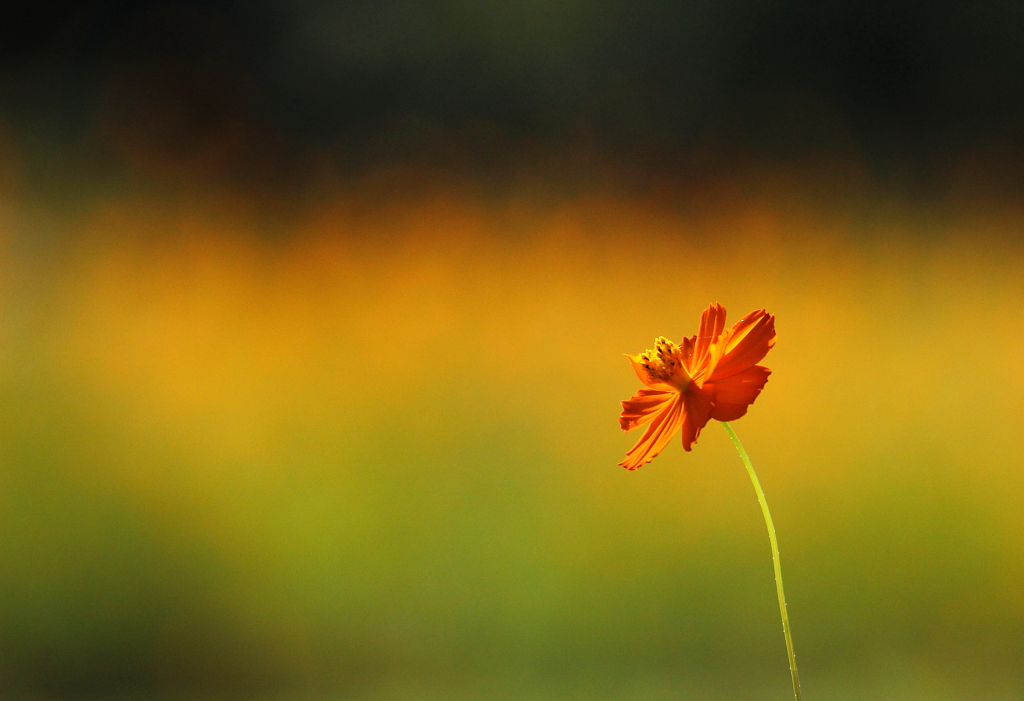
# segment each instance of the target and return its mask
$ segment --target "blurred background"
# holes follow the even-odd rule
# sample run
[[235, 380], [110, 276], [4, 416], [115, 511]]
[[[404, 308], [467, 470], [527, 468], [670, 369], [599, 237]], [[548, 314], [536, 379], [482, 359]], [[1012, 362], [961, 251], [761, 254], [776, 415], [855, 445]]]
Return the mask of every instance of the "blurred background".
[[618, 405], [639, 387], [623, 355], [695, 332], [701, 310], [719, 300], [734, 319], [763, 306], [778, 317], [770, 384], [737, 428], [754, 460], [775, 516], [806, 700], [1024, 700], [1024, 276], [1024, 10], [1018, 3], [599, 0], [287, 0], [189, 2], [40, 0], [2, 4], [0, 34], [0, 696], [12, 699], [350, 699], [354, 701], [787, 699], [790, 692], [767, 539], [752, 488], [724, 431], [710, 424], [691, 454], [674, 441], [656, 461], [631, 474], [616, 465], [638, 436], [618, 431]]

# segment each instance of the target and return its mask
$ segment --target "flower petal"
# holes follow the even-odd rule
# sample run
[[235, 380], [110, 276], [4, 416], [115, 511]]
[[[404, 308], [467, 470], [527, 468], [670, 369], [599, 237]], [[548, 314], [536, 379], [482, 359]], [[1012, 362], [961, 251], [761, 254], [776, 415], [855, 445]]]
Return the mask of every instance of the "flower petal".
[[765, 385], [771, 372], [768, 368], [761, 366], [754, 366], [743, 372], [706, 384], [705, 388], [714, 388], [715, 396], [714, 406], [710, 417], [719, 421], [731, 421], [739, 418], [745, 414], [749, 405], [753, 403]]
[[650, 422], [677, 393], [659, 390], [645, 389], [640, 389], [635, 396], [630, 399], [621, 402], [623, 410], [619, 418], [620, 426], [623, 431], [631, 431]]
[[694, 354], [694, 349], [696, 342], [697, 336], [694, 335], [689, 337], [683, 337], [679, 345], [679, 350], [685, 366], [688, 372], [694, 369], [694, 364], [693, 360]]
[[706, 366], [709, 352], [724, 329], [726, 317], [726, 308], [717, 302], [712, 304], [702, 313], [701, 320], [693, 352], [692, 369], [694, 374], [698, 373], [701, 367]]
[[707, 381], [716, 382], [723, 378], [738, 374], [750, 368], [763, 358], [774, 345], [777, 338], [774, 325], [774, 317], [762, 309], [748, 314], [720, 337], [717, 346], [721, 356]]
[[692, 444], [696, 443], [699, 433], [711, 418], [713, 406], [713, 392], [700, 389], [696, 389], [683, 395], [685, 407], [682, 425], [682, 440], [684, 449], [690, 452]]
[[618, 464], [629, 470], [635, 470], [654, 459], [668, 443], [679, 428], [681, 415], [683, 408], [683, 402], [679, 394], [672, 392], [672, 398], [663, 404], [660, 411], [654, 413], [652, 421], [639, 441], [626, 453], [626, 459]]

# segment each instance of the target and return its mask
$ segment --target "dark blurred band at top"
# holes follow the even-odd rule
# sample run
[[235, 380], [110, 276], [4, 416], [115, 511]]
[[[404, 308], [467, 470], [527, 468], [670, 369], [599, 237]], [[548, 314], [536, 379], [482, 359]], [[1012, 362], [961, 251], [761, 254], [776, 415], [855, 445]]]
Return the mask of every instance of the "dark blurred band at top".
[[871, 179], [927, 195], [949, 169], [979, 158], [1000, 186], [1015, 191], [1022, 182], [1021, 129], [1024, 124], [1024, 9], [1016, 3], [882, 1], [560, 0], [509, 2], [505, 0], [280, 0], [203, 2], [18, 0], [0, 8], [0, 155], [8, 171], [17, 162], [23, 188], [45, 196], [76, 189], [93, 190], [136, 179], [183, 180], [204, 176], [242, 186], [284, 191], [303, 188], [317, 172], [355, 173], [384, 164], [416, 164], [501, 177], [515, 168], [559, 169], [566, 180], [586, 176], [589, 166], [574, 166], [573, 153], [639, 171], [695, 176], [710, 163], [829, 158], [863, 163]]

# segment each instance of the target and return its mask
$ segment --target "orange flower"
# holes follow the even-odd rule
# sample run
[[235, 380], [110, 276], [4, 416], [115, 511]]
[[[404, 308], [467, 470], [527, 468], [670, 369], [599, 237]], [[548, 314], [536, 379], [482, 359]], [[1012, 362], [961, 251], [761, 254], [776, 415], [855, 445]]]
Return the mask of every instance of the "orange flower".
[[648, 387], [622, 403], [623, 410], [619, 420], [622, 431], [631, 431], [646, 424], [648, 428], [619, 465], [633, 471], [654, 459], [681, 428], [684, 450], [689, 451], [708, 420], [732, 421], [744, 415], [763, 388], [771, 371], [757, 364], [776, 343], [774, 317], [762, 309], [750, 313], [725, 331], [726, 308], [715, 302], [703, 313], [698, 334], [681, 340], [678, 346], [664, 337], [656, 339], [655, 348], [635, 356], [627, 356], [640, 380]]

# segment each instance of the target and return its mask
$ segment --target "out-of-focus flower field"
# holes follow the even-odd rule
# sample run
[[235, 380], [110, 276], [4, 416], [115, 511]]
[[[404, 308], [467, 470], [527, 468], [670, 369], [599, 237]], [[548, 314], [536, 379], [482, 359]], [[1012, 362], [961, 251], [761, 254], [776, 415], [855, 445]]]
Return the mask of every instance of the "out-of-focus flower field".
[[555, 196], [488, 196], [463, 181], [404, 175], [337, 187], [293, 212], [279, 236], [260, 235], [261, 213], [230, 193], [194, 192], [183, 200], [115, 193], [60, 218], [18, 199], [5, 210], [0, 270], [0, 677], [9, 696], [107, 694], [304, 699], [783, 699], [790, 692], [767, 539], [751, 486], [724, 431], [712, 422], [689, 454], [674, 440], [657, 461], [631, 474], [616, 465], [635, 438], [618, 430], [619, 404], [638, 384], [625, 358], [664, 333], [678, 341], [710, 302], [721, 301], [733, 318], [762, 306], [777, 316], [778, 344], [766, 362], [774, 374], [748, 415], [734, 424], [757, 466], [778, 527], [796, 647], [807, 699], [1015, 699], [1024, 693], [1024, 446], [1024, 253], [1014, 239], [1024, 219], [1007, 201], [974, 207], [952, 197], [937, 208], [843, 193], [809, 196], [790, 183], [724, 182], [697, 192], [670, 182], [649, 195], [610, 189]]

